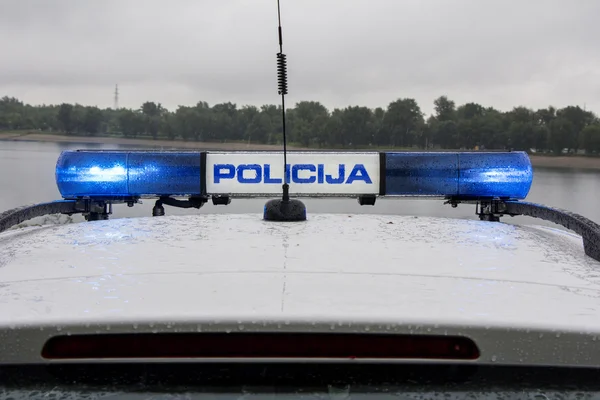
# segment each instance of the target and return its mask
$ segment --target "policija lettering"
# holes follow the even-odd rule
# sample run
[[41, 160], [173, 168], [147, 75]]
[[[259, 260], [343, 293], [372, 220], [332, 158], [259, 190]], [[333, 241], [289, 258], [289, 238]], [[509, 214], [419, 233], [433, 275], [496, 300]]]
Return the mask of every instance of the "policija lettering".
[[[354, 164], [346, 178], [347, 164], [338, 164], [337, 173], [337, 177], [330, 174], [325, 174], [325, 164], [297, 164], [293, 165], [287, 164], [285, 173], [288, 182], [300, 184], [351, 184], [355, 182], [363, 182], [368, 184], [372, 184], [372, 180], [363, 164]], [[236, 179], [238, 183], [247, 184], [283, 184], [282, 178], [273, 177], [271, 174], [271, 164], [241, 164], [236, 167], [234, 164], [214, 164], [214, 184], [220, 183], [224, 180], [231, 180]]]

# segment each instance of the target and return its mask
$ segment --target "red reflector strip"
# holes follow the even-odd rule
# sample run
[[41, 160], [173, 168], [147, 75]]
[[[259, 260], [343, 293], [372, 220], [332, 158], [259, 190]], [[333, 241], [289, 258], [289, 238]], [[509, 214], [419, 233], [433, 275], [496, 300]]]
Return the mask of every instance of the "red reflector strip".
[[48, 339], [42, 351], [42, 357], [49, 359], [152, 358], [283, 358], [382, 359], [408, 359], [412, 358], [470, 360], [477, 359], [480, 353], [472, 339], [462, 337], [422, 335], [332, 334], [250, 333], [180, 333], [152, 334], [140, 333], [138, 334], [106, 334], [58, 336]]

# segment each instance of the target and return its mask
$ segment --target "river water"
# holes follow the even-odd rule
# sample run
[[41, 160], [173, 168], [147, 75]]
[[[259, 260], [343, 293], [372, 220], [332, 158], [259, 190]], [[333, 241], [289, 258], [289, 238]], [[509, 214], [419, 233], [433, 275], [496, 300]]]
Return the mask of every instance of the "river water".
[[[59, 193], [56, 187], [54, 174], [56, 160], [61, 151], [69, 149], [122, 149], [126, 147], [115, 145], [79, 144], [15, 141], [0, 141], [0, 212], [22, 205], [60, 199]], [[595, 171], [552, 169], [535, 169], [533, 184], [527, 200], [565, 209], [581, 214], [600, 223], [600, 211], [596, 197], [600, 192], [600, 173]], [[306, 199], [305, 203], [310, 217], [310, 213], [358, 213], [395, 214], [425, 216], [437, 216], [476, 219], [474, 205], [463, 205], [453, 209], [439, 200], [415, 200], [379, 199], [374, 207], [358, 205], [356, 199]], [[195, 213], [261, 213], [265, 199], [235, 200], [228, 206], [214, 206], [209, 202], [200, 210], [183, 210], [165, 206], [166, 214], [177, 215]], [[147, 199], [143, 204], [130, 208], [123, 205], [114, 206], [112, 218], [150, 216], [153, 201]], [[525, 217], [506, 218], [503, 220], [516, 223], [542, 223]]]

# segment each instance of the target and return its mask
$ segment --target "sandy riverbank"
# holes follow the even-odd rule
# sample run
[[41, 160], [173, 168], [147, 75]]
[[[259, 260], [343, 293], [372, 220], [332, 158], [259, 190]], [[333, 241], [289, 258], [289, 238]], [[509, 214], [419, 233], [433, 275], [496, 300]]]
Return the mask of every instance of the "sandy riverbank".
[[[4, 133], [0, 132], [0, 140], [33, 141], [64, 143], [81, 143], [110, 144], [125, 146], [130, 146], [133, 148], [148, 147], [193, 149], [214, 150], [281, 150], [281, 146], [275, 145], [269, 145], [238, 143], [189, 142], [174, 140], [164, 140], [138, 139], [111, 137], [98, 137], [76, 136], [56, 135], [36, 133]], [[533, 167], [550, 168], [575, 169], [600, 170], [600, 157], [568, 156], [543, 156], [531, 155], [530, 157]], [[301, 150], [305, 148], [289, 146], [289, 150]]]

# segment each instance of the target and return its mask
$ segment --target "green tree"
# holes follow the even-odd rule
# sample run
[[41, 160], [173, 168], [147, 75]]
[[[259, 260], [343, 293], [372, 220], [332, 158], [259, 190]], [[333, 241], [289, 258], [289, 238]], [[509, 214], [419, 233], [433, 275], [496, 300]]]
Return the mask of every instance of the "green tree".
[[259, 143], [267, 143], [269, 134], [272, 130], [271, 121], [268, 115], [264, 113], [256, 113], [248, 126], [247, 133], [247, 139], [248, 143], [254, 142]]
[[579, 136], [584, 128], [594, 122], [595, 117], [593, 113], [584, 110], [578, 106], [569, 106], [558, 110], [556, 114], [558, 118], [562, 118], [570, 123], [570, 128], [564, 131], [564, 146], [570, 150], [577, 150], [578, 146]]
[[600, 154], [600, 124], [596, 123], [584, 127], [581, 132], [580, 139], [580, 147], [584, 149], [587, 154]]
[[100, 131], [103, 120], [103, 113], [99, 108], [95, 107], [87, 107], [85, 113], [83, 120], [83, 124], [82, 125], [83, 131], [91, 135], [96, 135]]
[[332, 113], [325, 126], [325, 130], [326, 134], [324, 140], [325, 144], [331, 147], [338, 147], [336, 146], [346, 147], [348, 144], [344, 137], [342, 117], [343, 117], [343, 111], [339, 109], [334, 109]]
[[508, 133], [508, 144], [511, 149], [528, 151], [536, 146], [536, 129], [536, 115], [534, 111], [525, 107], [516, 107], [505, 115], [509, 124]]
[[375, 131], [376, 125], [374, 116], [372, 110], [366, 107], [354, 106], [350, 106], [341, 111], [341, 124], [343, 136], [345, 141], [345, 145], [353, 146], [354, 147], [368, 145], [373, 145], [375, 138]]
[[572, 143], [571, 139], [575, 131], [574, 123], [563, 117], [559, 116], [550, 123], [548, 145], [555, 155], [559, 155], [562, 154], [563, 149], [569, 149], [569, 147]]
[[320, 145], [325, 142], [321, 139], [324, 135], [324, 130], [329, 116], [329, 112], [326, 107], [319, 102], [311, 101], [303, 101], [296, 104], [295, 108], [288, 113], [290, 117], [290, 137], [291, 141], [300, 143], [304, 146], [315, 145]]
[[238, 123], [238, 112], [237, 105], [230, 102], [224, 103], [216, 104], [211, 108], [212, 121], [216, 135], [215, 135], [221, 142], [234, 141], [240, 141], [244, 140], [245, 132], [245, 128], [242, 128]]
[[118, 117], [118, 121], [120, 129], [124, 136], [129, 137], [135, 137], [139, 134], [143, 132], [145, 128], [143, 117], [137, 112], [127, 109], [121, 109]]
[[153, 139], [157, 139], [159, 127], [160, 125], [161, 115], [164, 111], [160, 103], [148, 102], [144, 102], [141, 107], [141, 111], [144, 116], [145, 133], [151, 135]]
[[[258, 118], [255, 122], [255, 118], [259, 115], [260, 112], [258, 108], [254, 106], [244, 106], [238, 111], [237, 116], [237, 121], [238, 129], [243, 132], [243, 139], [249, 143], [251, 139], [257, 141], [256, 133], [258, 133], [259, 137], [263, 137], [260, 133], [256, 132], [251, 132], [250, 129], [256, 130], [256, 125], [251, 126], [253, 122], [258, 123]], [[252, 139], [253, 133], [255, 134], [253, 139]]]
[[407, 98], [403, 99], [399, 99], [389, 104], [383, 120], [383, 128], [388, 139], [388, 145], [393, 146], [407, 147], [412, 146], [416, 139], [419, 135], [424, 126], [424, 118], [420, 108], [414, 99]]
[[68, 134], [72, 133], [75, 127], [74, 125], [73, 110], [73, 106], [70, 104], [63, 103], [58, 110], [57, 119], [61, 126], [63, 131]]
[[165, 133], [169, 140], [174, 140], [176, 137], [176, 120], [173, 114], [167, 113], [162, 117], [161, 123], [160, 130]]
[[449, 100], [446, 96], [441, 96], [434, 101], [435, 117], [437, 121], [446, 121], [455, 120], [456, 116], [456, 109], [454, 101]]
[[261, 114], [265, 115], [269, 119], [269, 123], [270, 129], [267, 135], [266, 143], [271, 144], [280, 142], [282, 138], [282, 117], [281, 106], [269, 105], [262, 105], [261, 108]]
[[194, 110], [190, 107], [183, 106], [179, 106], [174, 115], [174, 129], [177, 135], [178, 135], [184, 140], [191, 140], [194, 136], [195, 114]]

